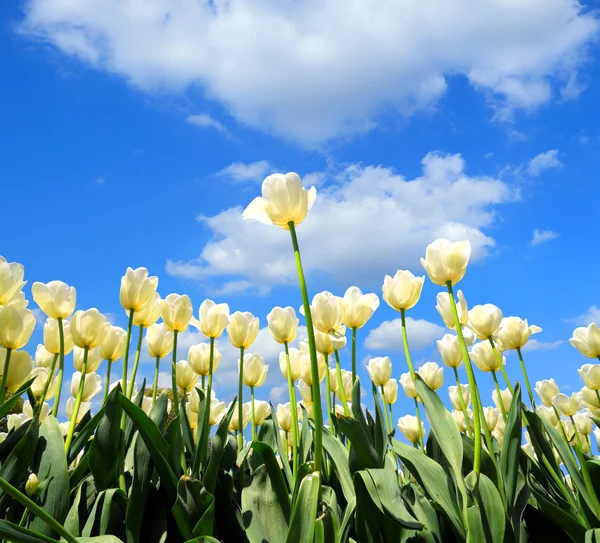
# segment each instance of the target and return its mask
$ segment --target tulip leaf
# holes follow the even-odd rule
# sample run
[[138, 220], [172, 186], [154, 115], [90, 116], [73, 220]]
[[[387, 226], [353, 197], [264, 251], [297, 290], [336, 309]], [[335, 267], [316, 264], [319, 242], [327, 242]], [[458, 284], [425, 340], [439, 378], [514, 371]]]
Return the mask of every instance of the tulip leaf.
[[14, 394], [0, 406], [0, 419], [1, 419], [7, 416], [11, 409], [19, 399], [29, 388], [34, 381], [35, 381], [36, 377], [33, 377], [25, 382]]
[[522, 419], [521, 414], [521, 389], [519, 384], [517, 383], [514, 389], [513, 396], [506, 424], [500, 457], [500, 469], [502, 476], [508, 512], [510, 514], [514, 505], [515, 500], [517, 493], [517, 481], [519, 470], [519, 458], [521, 451]]
[[418, 485], [410, 484], [403, 488], [403, 496], [417, 520], [423, 524], [424, 528], [420, 532], [415, 532], [415, 536], [418, 533], [420, 538], [432, 543], [445, 540], [440, 536], [440, 525], [436, 511], [430, 502], [417, 486]]
[[353, 527], [355, 514], [356, 504], [356, 496], [347, 503], [344, 514], [340, 527], [339, 534], [340, 532], [340, 537], [339, 541], [343, 542], [348, 540], [350, 532]]
[[69, 465], [74, 462], [77, 456], [90, 440], [99, 424], [104, 416], [104, 407], [102, 407], [87, 423], [77, 434], [73, 440], [69, 449], [68, 460]]
[[301, 482], [299, 491], [291, 516], [289, 530], [287, 534], [286, 543], [312, 543], [314, 538], [319, 494], [320, 478], [320, 474], [314, 473], [306, 476]]
[[212, 442], [211, 454], [202, 481], [207, 490], [210, 494], [214, 493], [217, 475], [227, 442], [228, 430], [229, 424], [237, 403], [233, 401], [228, 411], [221, 421]]
[[[126, 421], [124, 431], [124, 442], [126, 452], [130, 447], [133, 439], [134, 433], [134, 426], [131, 420], [128, 418]], [[141, 409], [145, 392], [146, 379], [144, 379], [142, 385], [140, 389], [133, 400], [134, 405], [135, 405]]]
[[83, 523], [87, 519], [89, 512], [96, 500], [97, 494], [93, 481], [93, 477], [89, 476], [80, 483], [76, 490], [73, 502], [64, 522], [65, 529], [74, 536], [79, 536], [83, 527]]
[[4, 520], [0, 520], [0, 537], [5, 541], [9, 541], [15, 543], [61, 543], [57, 540], [31, 530], [25, 528], [11, 522]]
[[119, 488], [110, 488], [99, 493], [82, 532], [83, 537], [114, 535], [115, 531], [122, 531], [125, 518], [125, 514], [127, 503], [127, 498], [124, 491]]
[[585, 543], [600, 543], [600, 528], [594, 528], [596, 529], [591, 529], [585, 532]]
[[[479, 474], [478, 492], [474, 493], [472, 505], [467, 508], [467, 515], [469, 531], [469, 537], [474, 541], [485, 541], [491, 543], [503, 543], [505, 532], [507, 519], [501, 497], [493, 482], [484, 474]], [[464, 481], [471, 487], [476, 476], [475, 472], [471, 472]]]
[[286, 484], [273, 450], [267, 445], [258, 441], [254, 441], [251, 446], [259, 454], [263, 461], [270, 478], [272, 487], [279, 502], [286, 520], [290, 519], [290, 499]]
[[183, 476], [178, 483], [178, 489], [177, 504], [183, 517], [188, 525], [193, 526], [192, 535], [195, 537], [205, 536], [213, 533], [213, 527], [215, 507], [215, 502], [214, 497], [199, 480]]
[[323, 446], [329, 457], [336, 474], [346, 501], [349, 502], [355, 498], [355, 493], [351, 474], [349, 468], [349, 456], [347, 451], [343, 444], [336, 438], [335, 438], [327, 428], [323, 428], [322, 434]]
[[364, 429], [364, 426], [355, 418], [339, 416], [338, 423], [340, 428], [350, 442], [351, 446], [349, 456], [349, 467], [351, 473], [368, 468], [377, 468], [382, 467], [383, 462], [381, 457], [373, 445], [369, 435]]
[[288, 451], [284, 450], [283, 444], [279, 432], [279, 426], [276, 413], [276, 410], [271, 403], [271, 415], [263, 422], [259, 436], [259, 441], [266, 442], [263, 438], [270, 437], [273, 443], [272, 449], [278, 453], [283, 466], [283, 469], [289, 488], [292, 488], [293, 484], [293, 476], [288, 457]]
[[203, 390], [197, 387], [196, 390], [199, 397], [197, 425], [196, 431], [197, 433], [197, 441], [195, 445], [192, 473], [198, 474], [205, 458], [210, 432], [210, 427], [205, 428], [206, 421], [205, 412], [207, 408], [207, 403], [205, 394]]
[[312, 435], [310, 431], [310, 427], [307, 412], [303, 405], [302, 408], [302, 425], [301, 429], [299, 442], [298, 453], [299, 464], [302, 464], [308, 461], [308, 459], [312, 444]]

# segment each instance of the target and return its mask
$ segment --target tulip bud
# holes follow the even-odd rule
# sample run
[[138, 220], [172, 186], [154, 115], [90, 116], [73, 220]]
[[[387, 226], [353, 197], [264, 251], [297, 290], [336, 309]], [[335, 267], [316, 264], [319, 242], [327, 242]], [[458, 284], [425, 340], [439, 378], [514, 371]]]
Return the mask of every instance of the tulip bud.
[[273, 174], [265, 178], [262, 185], [262, 197], [255, 198], [248, 206], [242, 214], [243, 219], [253, 219], [263, 223], [277, 226], [288, 231], [290, 222], [297, 226], [305, 219], [316, 199], [317, 192], [314, 186], [307, 190], [303, 187], [301, 178], [295, 172], [289, 172], [284, 175], [280, 173]]
[[458, 336], [451, 334], [445, 334], [441, 340], [437, 340], [436, 344], [444, 363], [449, 367], [458, 368], [462, 363], [462, 351]]
[[539, 406], [536, 410], [537, 414], [547, 420], [552, 426], [557, 427], [559, 423], [559, 420], [556, 414], [556, 412], [552, 407], [546, 406]]
[[492, 399], [497, 409], [500, 409], [500, 400], [505, 412], [508, 413], [512, 402], [512, 395], [511, 391], [507, 388], [507, 389], [500, 390], [500, 396], [501, 400], [498, 399], [498, 393], [496, 389], [492, 393]]
[[133, 321], [133, 325], [147, 328], [152, 325], [155, 324], [161, 315], [162, 301], [159, 293], [155, 291], [153, 295], [149, 300], [149, 301], [138, 310], [134, 311]]
[[[79, 409], [77, 416], [76, 423], [77, 424], [82, 420], [86, 413], [90, 411], [91, 406], [91, 402], [83, 402], [83, 400], [80, 404]], [[76, 400], [74, 397], [70, 397], [67, 401], [66, 410], [67, 417], [70, 421], [73, 415]]]
[[277, 307], [273, 308], [271, 312], [267, 316], [268, 327], [274, 339], [280, 344], [293, 342], [296, 338], [299, 320], [296, 315], [295, 311], [293, 307], [288, 306], [287, 308]]
[[177, 386], [185, 392], [190, 392], [195, 386], [198, 380], [199, 376], [190, 366], [187, 361], [183, 360], [176, 363], [176, 382]]
[[409, 415], [405, 415], [404, 417], [400, 417], [398, 420], [397, 426], [407, 440], [413, 443], [417, 442], [421, 436], [423, 436], [425, 432], [423, 422], [420, 422], [420, 429], [419, 426], [419, 422], [416, 416]]
[[[301, 350], [294, 348], [288, 348], [290, 368], [291, 372], [291, 380], [294, 381], [298, 380], [300, 377], [300, 359], [302, 355]], [[279, 355], [279, 363], [281, 372], [284, 378], [288, 380], [287, 361], [287, 356], [285, 352], [281, 352]]]
[[[341, 369], [340, 371], [343, 390], [344, 391], [340, 390], [339, 385], [336, 389], [335, 393], [338, 398], [342, 402], [342, 392], [346, 401], [350, 401], [352, 397], [353, 384], [352, 377], [352, 372], [347, 370]], [[337, 380], [337, 371], [336, 373], [336, 382]]]
[[[246, 427], [250, 419], [251, 413], [251, 406], [248, 402], [242, 404], [242, 420], [240, 425], [238, 409], [237, 408], [233, 410], [229, 425], [229, 431], [237, 431]], [[227, 411], [231, 408], [231, 402], [227, 407]]]
[[398, 383], [396, 379], [390, 379], [384, 386], [384, 392], [383, 396], [384, 398], [384, 402], [389, 405], [396, 403], [398, 392]]
[[271, 412], [271, 408], [269, 403], [265, 401], [260, 400], [256, 400], [254, 405], [255, 413], [255, 425], [261, 425], [267, 417]]
[[548, 380], [544, 380], [536, 382], [535, 389], [543, 404], [550, 407], [553, 405], [552, 401], [555, 396], [559, 393], [559, 389], [554, 379], [552, 378]]
[[[210, 374], [210, 344], [206, 343], [200, 343], [190, 347], [188, 352], [187, 361], [191, 369], [197, 374], [207, 376]], [[213, 347], [213, 374], [217, 369], [222, 358], [222, 354], [215, 345]]]
[[232, 346], [238, 349], [242, 347], [246, 348], [250, 347], [257, 337], [259, 329], [259, 319], [255, 317], [249, 312], [236, 312], [231, 315], [227, 330]]
[[[41, 397], [47, 382], [50, 376], [48, 368], [34, 368], [33, 370], [26, 380], [35, 377], [35, 379], [31, 385], [31, 391], [36, 399]], [[46, 395], [45, 400], [50, 400], [55, 396], [56, 390], [56, 385], [55, 374], [52, 375], [52, 380], [48, 388]]]
[[590, 389], [595, 391], [600, 389], [600, 364], [585, 364], [577, 371], [584, 382], [585, 386]]
[[593, 427], [593, 423], [591, 417], [586, 413], [576, 413], [573, 418], [578, 432], [584, 436], [588, 436], [592, 431]]
[[149, 356], [153, 358], [164, 358], [172, 351], [174, 334], [162, 323], [152, 324], [147, 330], [146, 337], [146, 342], [148, 349]]
[[[325, 333], [329, 333], [336, 330], [342, 326], [342, 322], [344, 311], [344, 302], [342, 298], [334, 295], [329, 292], [325, 291], [314, 295], [310, 308], [314, 327], [318, 330]], [[302, 306], [300, 309], [301, 314], [305, 314]]]
[[34, 363], [37, 368], [50, 368], [54, 360], [54, 354], [50, 352], [45, 348], [43, 344], [38, 344], [34, 358]]
[[540, 327], [533, 325], [529, 326], [527, 320], [523, 320], [518, 317], [507, 317], [502, 319], [495, 341], [498, 339], [505, 349], [515, 349], [524, 347], [527, 343], [531, 335], [543, 331]]
[[166, 327], [171, 331], [183, 332], [187, 329], [193, 314], [192, 304], [190, 298], [186, 295], [173, 294], [168, 295], [165, 299], [161, 301], [161, 316]]
[[596, 323], [592, 323], [585, 327], [578, 327], [573, 333], [573, 337], [569, 340], [571, 344], [585, 356], [591, 358], [596, 358], [600, 356], [600, 329]]
[[[448, 391], [450, 400], [454, 408], [458, 410], [462, 410], [462, 405], [459, 392], [457, 386], [449, 386]], [[470, 387], [464, 384], [460, 384], [463, 400], [464, 398], [465, 407], [469, 406], [471, 401], [470, 392]]]
[[35, 318], [32, 312], [26, 309], [18, 309], [9, 305], [7, 306], [0, 306], [0, 346], [9, 349], [20, 349], [28, 342], [33, 332], [36, 323]]
[[[298, 360], [298, 364], [301, 378], [306, 384], [311, 386], [313, 384], [312, 377], [311, 361], [308, 344], [304, 342], [300, 342], [299, 346], [300, 348], [300, 354]], [[327, 366], [323, 355], [317, 352], [317, 365], [319, 381], [320, 382], [324, 379]]]
[[80, 310], [75, 312], [71, 320], [71, 325], [70, 329], [74, 344], [78, 347], [84, 348], [85, 347], [93, 348], [99, 346], [103, 340], [107, 330], [105, 325], [107, 321], [105, 316], [100, 313], [97, 309], [93, 308], [85, 311]]
[[[490, 372], [499, 370], [501, 366], [494, 352], [490, 343], [486, 341], [477, 344], [473, 346], [470, 352], [471, 358], [476, 366], [483, 372]], [[505, 357], [502, 355], [502, 365], [505, 365], [506, 361]]]
[[39, 483], [38, 478], [35, 473], [31, 473], [29, 476], [25, 485], [26, 494], [30, 497], [34, 496], [37, 491]]
[[391, 379], [392, 364], [389, 357], [377, 357], [369, 360], [367, 367], [368, 372], [373, 383], [377, 386], [383, 386]]
[[449, 282], [453, 285], [457, 283], [464, 277], [471, 253], [471, 243], [467, 240], [453, 243], [446, 239], [441, 238], [427, 246], [425, 259], [421, 258], [421, 263], [433, 283], [437, 285], [444, 286]]
[[380, 301], [376, 294], [363, 294], [361, 290], [357, 287], [351, 287], [346, 290], [343, 299], [343, 321], [346, 326], [351, 329], [361, 329], [372, 316], [379, 306]]
[[278, 404], [276, 411], [278, 423], [282, 431], [288, 432], [292, 430], [292, 426], [293, 422], [290, 403], [289, 402], [282, 404]]
[[[102, 361], [102, 357], [100, 356], [99, 349], [95, 348], [93, 349], [89, 349], [88, 352], [86, 368], [86, 373], [88, 374], [96, 371], [100, 365]], [[75, 347], [73, 353], [73, 364], [75, 368], [79, 372], [81, 372], [83, 368], [83, 363], [85, 352], [85, 350], [79, 347]]]
[[563, 416], [570, 417], [576, 414], [579, 409], [581, 405], [580, 398], [578, 393], [573, 393], [570, 397], [564, 394], [558, 393], [552, 400], [552, 404]]
[[416, 305], [419, 300], [424, 282], [425, 276], [416, 277], [409, 270], [398, 270], [393, 278], [387, 274], [384, 279], [384, 284], [382, 288], [384, 301], [392, 308], [398, 311], [410, 309]]
[[229, 323], [229, 306], [226, 304], [216, 304], [212, 300], [206, 299], [201, 305], [199, 311], [199, 320], [192, 318], [191, 323], [197, 328], [206, 336], [210, 338], [215, 338], [220, 337]]
[[409, 398], [413, 399], [417, 398], [417, 393], [415, 385], [410, 373], [403, 373], [400, 378], [400, 383], [402, 386], [405, 393]]
[[[57, 320], [48, 318], [44, 326], [44, 346], [51, 354], [60, 354], [60, 335], [58, 322]], [[70, 354], [74, 346], [70, 330], [70, 322], [65, 320], [63, 322], [64, 354], [66, 355]]]
[[[88, 402], [98, 393], [102, 390], [102, 379], [97, 373], [91, 373], [86, 376], [82, 396], [82, 402]], [[73, 373], [71, 384], [71, 395], [76, 398], [78, 393], [82, 374], [78, 371]]]
[[482, 305], [476, 305], [468, 312], [469, 320], [468, 326], [474, 331], [478, 339], [485, 340], [495, 335], [498, 331], [503, 317], [502, 312], [498, 307], [492, 304], [486, 304]]
[[434, 362], [427, 362], [420, 367], [417, 372], [428, 387], [434, 391], [439, 389], [443, 384], [443, 368]]
[[262, 356], [248, 353], [244, 355], [243, 364], [243, 381], [246, 386], [251, 387], [256, 387], [261, 386], [265, 382], [269, 366], [265, 362]]
[[[436, 297], [436, 309], [442, 318], [443, 321], [448, 328], [454, 330], [456, 329], [454, 317], [448, 292], [439, 292]], [[468, 307], [467, 302], [461, 290], [456, 293], [455, 299], [459, 321], [460, 324], [464, 326], [468, 323]]]
[[483, 411], [485, 422], [489, 432], [493, 432], [497, 425], [499, 416], [498, 411], [494, 408], [490, 406], [484, 408]]
[[17, 297], [26, 283], [23, 279], [24, 275], [24, 266], [15, 262], [9, 263], [0, 255], [0, 305], [7, 305], [16, 297]]
[[46, 284], [38, 282], [33, 283], [32, 288], [32, 295], [35, 302], [48, 317], [56, 319], [62, 318], [63, 319], [68, 318], [73, 313], [76, 303], [76, 289], [61, 281], [52, 281]]
[[[9, 364], [8, 373], [6, 380], [6, 390], [12, 393], [16, 392], [28, 378], [32, 371], [33, 367], [33, 362], [30, 354], [25, 351], [12, 351]], [[3, 376], [6, 363], [7, 352], [4, 348], [0, 348], [0, 377]]]
[[127, 333], [123, 328], [116, 326], [110, 325], [106, 327], [106, 333], [103, 340], [98, 349], [98, 353], [101, 360], [107, 360], [113, 362], [121, 358], [124, 354], [126, 347], [126, 339]]
[[149, 276], [146, 268], [141, 267], [134, 270], [128, 266], [125, 275], [121, 278], [120, 301], [123, 308], [128, 311], [132, 309], [135, 311], [141, 310], [154, 296], [156, 292], [158, 284], [158, 277], [154, 276]]

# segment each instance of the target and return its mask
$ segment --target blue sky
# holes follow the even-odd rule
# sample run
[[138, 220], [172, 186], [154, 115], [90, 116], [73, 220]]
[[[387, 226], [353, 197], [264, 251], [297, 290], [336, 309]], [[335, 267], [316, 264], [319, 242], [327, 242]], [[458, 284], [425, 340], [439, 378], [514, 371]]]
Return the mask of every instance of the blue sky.
[[[365, 15], [366, 3], [345, 8], [338, 0], [290, 2], [143, 3], [108, 1], [67, 4], [56, 0], [5, 3], [0, 9], [0, 68], [3, 78], [0, 106], [0, 171], [4, 233], [0, 254], [25, 265], [28, 297], [32, 282], [59, 279], [77, 287], [79, 308], [97, 307], [123, 327], [127, 321], [118, 301], [119, 281], [127, 266], [144, 266], [160, 277], [159, 293], [189, 293], [196, 310], [204, 298], [228, 302], [232, 310], [252, 310], [266, 326], [266, 315], [274, 305], [301, 305], [287, 233], [240, 219], [241, 210], [258, 194], [263, 176], [276, 171], [296, 171], [320, 191], [316, 205], [299, 233], [311, 294], [327, 289], [341, 296], [350, 284], [380, 294], [384, 275], [406, 268], [422, 275], [418, 259], [436, 236], [473, 240], [474, 260], [461, 286], [470, 305], [490, 302], [545, 329], [526, 358], [533, 381], [554, 376], [566, 392], [582, 386], [575, 370], [586, 361], [567, 342], [574, 327], [600, 318], [597, 277], [600, 258], [596, 249], [600, 135], [597, 1], [580, 5], [570, 0], [458, 3], [448, 15], [443, 2], [431, 1], [427, 9], [402, 2], [374, 2]], [[445, 333], [434, 307], [437, 288], [427, 281], [421, 300], [410, 316], [421, 321], [413, 333], [414, 361], [440, 360], [433, 341]], [[378, 350], [372, 331], [398, 316], [383, 304], [360, 335], [359, 360], [389, 354], [396, 378], [406, 370], [398, 335], [390, 335]], [[263, 332], [255, 348], [271, 363], [270, 378], [258, 395], [278, 402], [285, 387], [277, 365], [278, 346]], [[216, 377], [218, 397], [228, 400], [234, 396], [236, 358], [229, 347]], [[412, 413], [412, 404], [400, 393], [393, 416]], [[491, 380], [480, 374], [484, 405], [491, 403]], [[507, 364], [511, 379], [521, 378], [514, 354]], [[141, 372], [150, 377], [153, 367], [146, 359]], [[30, 348], [42, 338], [39, 325]], [[188, 335], [185, 346], [202, 339]], [[349, 368], [349, 350], [342, 363]]]

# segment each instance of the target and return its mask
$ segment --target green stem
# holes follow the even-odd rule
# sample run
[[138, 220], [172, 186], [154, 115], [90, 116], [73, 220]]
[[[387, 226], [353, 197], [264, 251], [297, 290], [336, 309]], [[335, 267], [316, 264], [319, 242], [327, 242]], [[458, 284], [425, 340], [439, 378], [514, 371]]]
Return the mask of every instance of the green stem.
[[0, 404], [4, 404], [5, 394], [5, 390], [9, 367], [11, 357], [12, 349], [6, 349], [6, 354], [3, 371], [0, 387]]
[[517, 351], [525, 381], [529, 396], [532, 408], [535, 410], [536, 407], [534, 397], [526, 368], [522, 355], [520, 347], [517, 347]]
[[255, 420], [255, 401], [254, 386], [250, 386], [251, 396], [251, 413], [252, 435], [252, 439], [253, 441], [257, 441], [257, 432]]
[[[244, 347], [240, 347], [240, 352], [239, 375], [237, 406], [239, 426], [237, 433], [238, 451], [241, 451], [243, 448], [243, 426], [242, 422], [243, 418], [243, 382], [244, 360]], [[204, 389], [204, 382], [203, 387]]]
[[513, 395], [514, 390], [506, 372], [502, 356], [497, 349], [494, 342], [492, 337], [488, 337], [488, 340], [491, 346], [499, 367], [509, 390]]
[[414, 400], [416, 413], [419, 438], [419, 443], [422, 451], [425, 455], [425, 449], [423, 440], [423, 436], [421, 422], [420, 411], [417, 399], [415, 397]]
[[505, 423], [507, 420], [507, 415], [502, 398], [500, 389], [496, 373], [495, 371], [491, 371], [493, 378], [495, 386], [498, 404], [498, 405]]
[[385, 394], [384, 387], [382, 384], [380, 387], [381, 396], [382, 400], [382, 404], [386, 426], [388, 433], [391, 433], [390, 424], [390, 420], [389, 418], [385, 400]]
[[172, 383], [173, 405], [175, 417], [179, 415], [178, 394], [176, 380], [177, 349], [178, 330], [173, 330], [173, 341], [172, 364]]
[[319, 381], [318, 364], [314, 331], [309, 299], [302, 265], [300, 253], [294, 222], [290, 221], [288, 225], [290, 232], [295, 258], [300, 288], [302, 296], [306, 322], [311, 363], [312, 388], [314, 427], [314, 471], [320, 474], [322, 463], [322, 430], [323, 422]]
[[568, 446], [569, 444], [570, 446], [570, 442], [561, 419], [561, 415], [560, 414], [554, 405], [552, 405], [552, 407], [558, 420], [558, 425], [560, 426], [562, 433], [564, 439]]
[[131, 382], [129, 389], [127, 392], [127, 398], [131, 399], [133, 393], [135, 381], [137, 373], [139, 362], [142, 344], [144, 326], [140, 324], [139, 329], [139, 334], [136, 352], [134, 363], [132, 371]]
[[292, 447], [293, 469], [293, 480], [295, 484], [298, 468], [298, 460], [297, 453], [299, 442], [299, 433], [297, 409], [294, 381], [292, 379], [291, 366], [288, 343], [284, 342], [286, 358], [288, 389], [290, 400], [290, 409], [292, 420], [292, 436], [293, 440]]
[[405, 319], [405, 308], [400, 310], [401, 315], [401, 319], [403, 340], [404, 349], [406, 361], [408, 366], [411, 377], [414, 382], [415, 374], [410, 353], [407, 332], [406, 324]]
[[107, 360], [107, 364], [106, 381], [103, 397], [103, 407], [106, 402], [108, 396], [110, 383], [111, 370], [112, 366], [112, 360]]
[[156, 401], [157, 397], [158, 386], [159, 372], [160, 358], [158, 355], [156, 358], [155, 369], [153, 385], [152, 400], [152, 405], [154, 405]]
[[352, 328], [352, 381], [353, 385], [356, 380], [356, 334], [357, 330], [356, 328]]
[[57, 320], [59, 332], [59, 349], [60, 353], [59, 364], [59, 370], [57, 380], [57, 390], [53, 405], [52, 416], [57, 417], [60, 403], [64, 373], [64, 359], [65, 355], [64, 350], [64, 332], [63, 319], [59, 317]]
[[327, 414], [327, 418], [330, 429], [333, 433], [334, 431], [331, 418], [332, 409], [331, 404], [331, 399], [332, 391], [331, 393], [330, 373], [328, 363], [328, 354], [324, 352], [325, 363], [327, 368], [325, 373], [326, 391]]
[[341, 373], [341, 368], [339, 354], [337, 350], [334, 350], [334, 354], [336, 365], [336, 374], [338, 386], [338, 396], [342, 403], [344, 411], [345, 416], [349, 416], [350, 414], [346, 398], [345, 392], [343, 388], [343, 383]]
[[135, 309], [131, 308], [129, 314], [129, 318], [126, 339], [126, 344], [123, 362], [122, 379], [121, 391], [123, 394], [127, 394], [127, 377], [128, 369], [129, 351], [131, 339], [132, 332], [133, 320]]
[[454, 319], [455, 327], [459, 340], [464, 361], [474, 407], [473, 411], [474, 435], [474, 461], [473, 470], [476, 474], [476, 481], [474, 486], [476, 490], [478, 488], [481, 459], [481, 424], [479, 404], [477, 393], [477, 386], [472, 366], [460, 323], [457, 309], [453, 293], [452, 283], [448, 280], [447, 288]]
[[[210, 428], [209, 424], [212, 392], [214, 349], [215, 338], [211, 337], [210, 340], [209, 369], [208, 383], [206, 395], [205, 418], [202, 430], [210, 433]], [[203, 464], [207, 457], [208, 457], [209, 437], [206, 438], [206, 447], [204, 451], [203, 450], [201, 459]], [[241, 418], [239, 421], [240, 428], [243, 428], [243, 421]], [[200, 427], [197, 431], [201, 431]]]
[[201, 387], [204, 393], [205, 391], [205, 375], [202, 375], [201, 378]]
[[459, 399], [463, 413], [468, 435], [473, 436], [472, 428], [471, 427], [470, 420], [468, 416], [468, 407], [464, 398], [460, 381], [457, 368], [453, 367], [454, 374], [457, 388], [459, 396]]
[[585, 485], [591, 498], [596, 517], [600, 519], [600, 503], [597, 498], [595, 489], [589, 473], [585, 458], [582, 452], [582, 443], [573, 416], [570, 417], [573, 426], [577, 441], [577, 445], [574, 446], [575, 451], [579, 460], [581, 470]]
[[39, 399], [38, 404], [38, 410], [41, 412], [42, 407], [47, 395], [50, 385], [53, 380], [54, 375], [58, 358], [59, 355], [55, 354], [53, 360], [51, 367], [48, 373], [48, 377], [44, 386], [43, 392]]
[[68, 454], [73, 437], [74, 432], [82, 399], [84, 388], [87, 366], [89, 348], [87, 345], [84, 349], [84, 353], [80, 381], [75, 403], [69, 426], [67, 437], [65, 443], [65, 452]]
[[[125, 462], [125, 449], [124, 434], [126, 419], [126, 415], [123, 411], [121, 418], [120, 433], [120, 441], [117, 462], [117, 469], [119, 482], [119, 486], [125, 493], [127, 492], [124, 466]], [[126, 344], [123, 361], [123, 365], [121, 385], [121, 393], [125, 395], [127, 394], [127, 380], [129, 353], [135, 309], [131, 308], [129, 312], [129, 316], [126, 339]]]

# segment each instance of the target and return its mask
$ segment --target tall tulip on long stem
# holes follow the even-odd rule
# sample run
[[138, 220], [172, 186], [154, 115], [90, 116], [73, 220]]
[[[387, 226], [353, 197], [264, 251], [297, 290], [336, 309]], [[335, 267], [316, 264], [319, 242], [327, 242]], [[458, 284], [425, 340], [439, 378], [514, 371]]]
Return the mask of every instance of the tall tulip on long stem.
[[[240, 349], [238, 389], [237, 409], [238, 413], [238, 421], [243, 421], [243, 379], [244, 363], [243, 365], [244, 357], [244, 349], [243, 345]], [[242, 425], [241, 424], [237, 431], [238, 452], [243, 449], [243, 442], [244, 442]], [[204, 388], [204, 380], [203, 382], [203, 390]]]
[[143, 336], [144, 325], [139, 325], [139, 331], [138, 340], [134, 362], [129, 390], [127, 392], [127, 398], [131, 399], [133, 392], [135, 384], [135, 380], [137, 373], [140, 358]]
[[63, 321], [62, 317], [57, 319], [59, 333], [60, 351], [59, 366], [59, 370], [57, 380], [57, 391], [54, 403], [52, 412], [52, 416], [57, 417], [61, 396], [63, 379], [64, 377], [65, 343]]
[[294, 481], [296, 480], [298, 465], [297, 451], [299, 443], [299, 433], [297, 407], [296, 397], [294, 383], [292, 376], [292, 372], [288, 342], [284, 342], [287, 372], [288, 390], [290, 401], [290, 408], [292, 420], [292, 433], [293, 475]]
[[0, 384], [0, 405], [4, 403], [6, 386], [7, 379], [9, 371], [10, 359], [11, 361], [12, 348], [6, 349], [6, 354], [4, 362], [2, 378]]
[[89, 347], [85, 346], [84, 349], [84, 353], [78, 392], [77, 393], [75, 404], [71, 418], [65, 444], [65, 452], [68, 453], [69, 451], [77, 421], [83, 393], [84, 389], [88, 357], [89, 351]]

